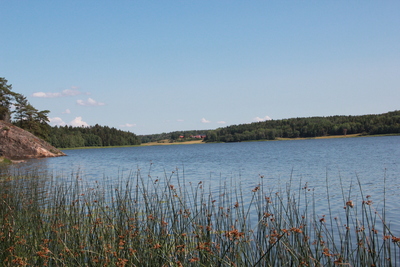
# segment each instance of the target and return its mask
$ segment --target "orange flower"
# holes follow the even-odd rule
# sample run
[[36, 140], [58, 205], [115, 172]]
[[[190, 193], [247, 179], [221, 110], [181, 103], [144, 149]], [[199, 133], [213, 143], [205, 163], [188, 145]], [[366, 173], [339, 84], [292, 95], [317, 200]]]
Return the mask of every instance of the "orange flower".
[[157, 243], [157, 245], [156, 243], [153, 247], [153, 249], [157, 249], [163, 247], [161, 245]]
[[346, 202], [346, 206], [353, 208], [354, 206], [354, 205], [353, 201], [350, 200]]
[[195, 262], [199, 261], [199, 258], [198, 257], [194, 257], [194, 258], [189, 259], [189, 262]]

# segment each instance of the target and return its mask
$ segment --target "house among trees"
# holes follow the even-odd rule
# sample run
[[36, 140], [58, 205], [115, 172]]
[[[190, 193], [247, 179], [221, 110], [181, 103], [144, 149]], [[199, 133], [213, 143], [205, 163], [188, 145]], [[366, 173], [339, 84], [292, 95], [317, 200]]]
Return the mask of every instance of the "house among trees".
[[197, 135], [192, 135], [189, 137], [194, 138], [201, 139], [206, 138], [206, 135], [204, 134], [201, 134]]

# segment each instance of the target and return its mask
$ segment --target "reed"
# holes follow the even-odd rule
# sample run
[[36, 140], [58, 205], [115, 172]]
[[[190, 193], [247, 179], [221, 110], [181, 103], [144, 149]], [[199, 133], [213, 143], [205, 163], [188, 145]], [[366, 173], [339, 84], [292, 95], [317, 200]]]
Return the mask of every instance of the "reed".
[[[352, 199], [352, 187], [346, 191], [342, 185], [343, 207], [338, 215], [329, 199], [329, 186], [326, 191], [326, 203], [317, 202], [313, 190], [307, 185], [294, 186], [290, 183], [282, 190], [272, 190], [264, 181], [262, 175], [252, 190], [246, 191], [239, 181], [233, 180], [227, 183], [221, 183], [218, 188], [211, 188], [203, 182], [192, 184], [177, 170], [161, 179], [151, 177], [151, 171], [145, 176], [139, 171], [113, 185], [95, 183], [91, 185], [85, 184], [79, 174], [73, 174], [67, 182], [56, 182], [63, 180], [52, 175], [35, 171], [11, 175], [2, 171], [0, 185], [0, 260], [2, 266], [396, 266], [400, 265], [400, 239], [385, 221], [385, 204], [381, 213], [375, 209], [371, 196], [360, 193], [359, 202]], [[327, 214], [317, 214], [316, 204], [326, 206]]]

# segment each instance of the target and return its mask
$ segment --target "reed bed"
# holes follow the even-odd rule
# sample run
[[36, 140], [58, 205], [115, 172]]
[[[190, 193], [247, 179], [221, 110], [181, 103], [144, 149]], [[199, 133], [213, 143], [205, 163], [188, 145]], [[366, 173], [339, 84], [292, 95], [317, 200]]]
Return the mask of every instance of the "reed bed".
[[[329, 187], [325, 204], [316, 200], [313, 191], [307, 186], [300, 186], [294, 190], [290, 184], [282, 190], [274, 191], [265, 185], [262, 176], [251, 190], [244, 190], [239, 181], [228, 184], [221, 183], [218, 189], [211, 188], [203, 182], [194, 184], [186, 181], [177, 171], [160, 179], [154, 179], [150, 173], [143, 176], [139, 171], [114, 185], [102, 184], [86, 185], [78, 173], [71, 176], [67, 182], [57, 183], [57, 179], [49, 175], [33, 171], [16, 175], [2, 174], [0, 184], [0, 265], [5, 266], [400, 266], [400, 239], [390, 228], [385, 220], [385, 204], [379, 211], [375, 209], [371, 196], [360, 195], [358, 203], [352, 199], [350, 189], [345, 190], [342, 186], [343, 203], [340, 214], [336, 214], [329, 200]], [[326, 214], [317, 214], [315, 205], [326, 205]]]

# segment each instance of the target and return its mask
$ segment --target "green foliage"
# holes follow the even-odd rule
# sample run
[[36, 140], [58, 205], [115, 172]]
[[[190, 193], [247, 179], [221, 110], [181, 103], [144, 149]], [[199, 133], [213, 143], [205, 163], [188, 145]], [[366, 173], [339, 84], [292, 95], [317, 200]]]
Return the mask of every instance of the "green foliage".
[[295, 138], [300, 137], [305, 138], [334, 135], [360, 134], [365, 135], [390, 134], [400, 134], [400, 110], [377, 115], [347, 116], [313, 117], [307, 118], [296, 118], [277, 120], [273, 120], [248, 124], [234, 125], [223, 128], [219, 128], [213, 131], [209, 131], [204, 141], [211, 142], [233, 142], [253, 140], [273, 140], [277, 138]]
[[127, 132], [105, 126], [101, 126], [97, 124], [95, 126], [85, 127], [78, 127], [66, 126], [60, 127], [56, 126], [50, 128], [50, 132], [48, 142], [54, 146], [60, 148], [88, 147], [103, 146], [116, 146], [135, 145], [139, 145], [140, 141], [138, 137], [134, 134], [130, 132]]
[[16, 95], [16, 93], [12, 92], [12, 86], [7, 84], [8, 81], [4, 78], [0, 77], [0, 120], [4, 120], [8, 122], [10, 121], [11, 112], [10, 108]]
[[3, 165], [6, 164], [11, 164], [12, 162], [12, 161], [4, 157], [0, 157], [0, 168], [3, 163]]
[[91, 127], [74, 127], [70, 126], [60, 127], [50, 127], [48, 124], [49, 120], [48, 118], [49, 110], [39, 111], [29, 103], [26, 97], [12, 91], [12, 86], [7, 84], [8, 80], [0, 77], [0, 120], [11, 121], [12, 114], [13, 124], [51, 143], [54, 147], [67, 148], [91, 146], [112, 146], [135, 145], [140, 144], [140, 140], [133, 133], [121, 131], [116, 129], [98, 125]]
[[[387, 223], [389, 210], [377, 208], [368, 194], [365, 198], [360, 185], [360, 192], [353, 192], [351, 187], [341, 188], [343, 201], [339, 201], [339, 209], [331, 205], [329, 191], [324, 199], [317, 199], [308, 186], [293, 189], [289, 183], [282, 189], [278, 189], [261, 178], [254, 180], [254, 189], [245, 189], [237, 181], [212, 189], [204, 184], [182, 183], [177, 173], [159, 180], [152, 177], [150, 172], [143, 178], [140, 172], [117, 184], [97, 185], [93, 188], [87, 188], [78, 174], [67, 183], [57, 183], [42, 171], [28, 171], [17, 178], [6, 173], [2, 176], [0, 168], [0, 266], [247, 266], [397, 266], [400, 249], [400, 238], [396, 227]], [[315, 209], [316, 204], [328, 206], [325, 214], [318, 214]], [[379, 204], [381, 196], [373, 196]]]
[[200, 135], [208, 135], [211, 130], [189, 130], [187, 131], [177, 131], [166, 133], [146, 135], [140, 135], [139, 138], [141, 139], [141, 143], [157, 142], [163, 140], [168, 140], [171, 142], [178, 142], [183, 141], [198, 140], [198, 138], [194, 138], [193, 136]]
[[[45, 140], [48, 136], [49, 125], [46, 123], [50, 121], [47, 116], [50, 111], [48, 110], [39, 111], [31, 105], [28, 101], [26, 97], [18, 93], [12, 92], [12, 86], [7, 84], [8, 81], [4, 78], [0, 78], [0, 120], [11, 121], [11, 115], [14, 114], [13, 119], [14, 119], [13, 123], [19, 127], [30, 132], [35, 135]], [[11, 109], [13, 106], [13, 110]]]

